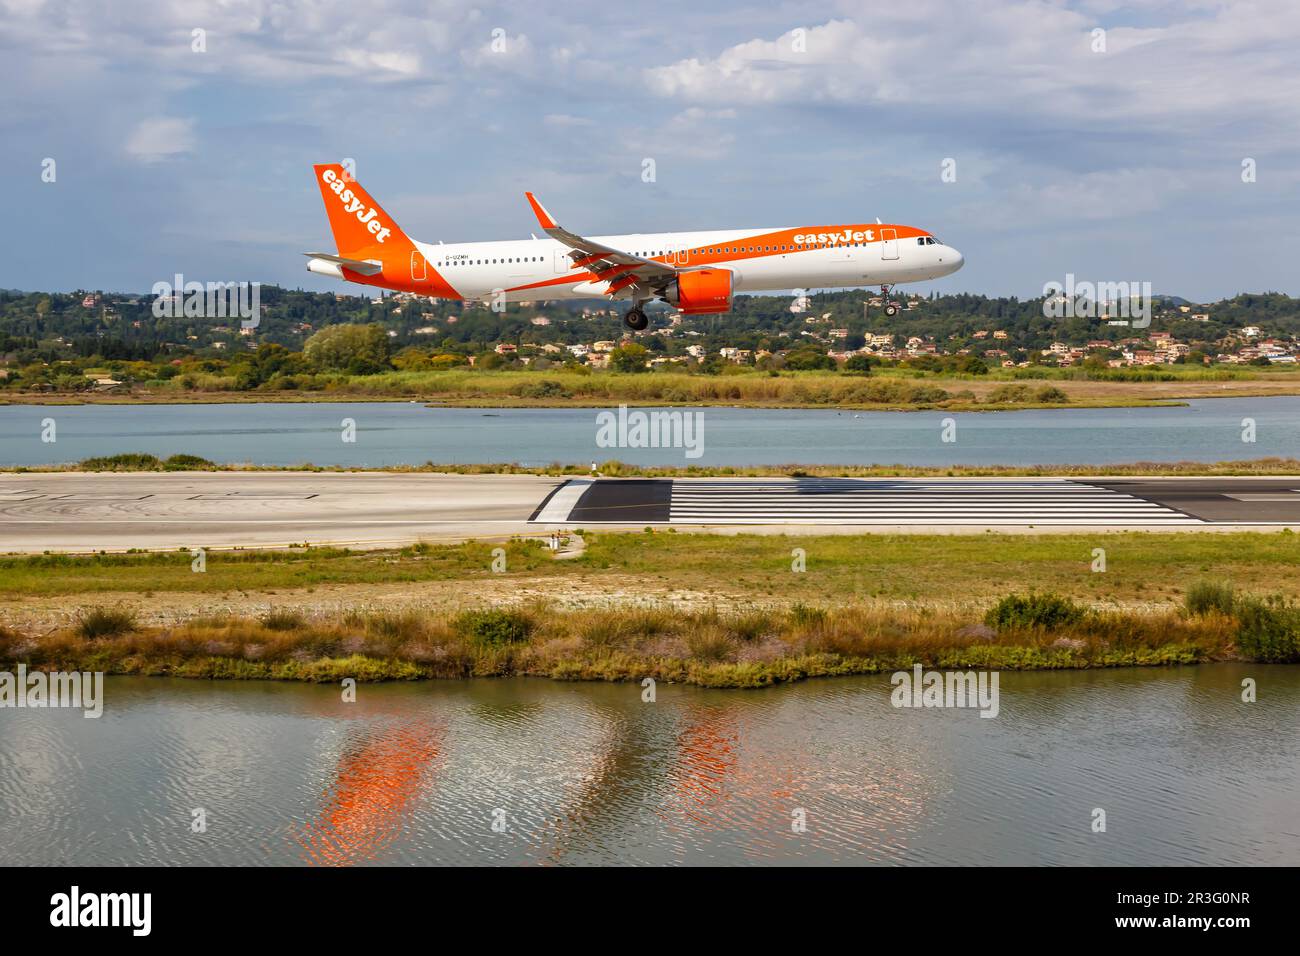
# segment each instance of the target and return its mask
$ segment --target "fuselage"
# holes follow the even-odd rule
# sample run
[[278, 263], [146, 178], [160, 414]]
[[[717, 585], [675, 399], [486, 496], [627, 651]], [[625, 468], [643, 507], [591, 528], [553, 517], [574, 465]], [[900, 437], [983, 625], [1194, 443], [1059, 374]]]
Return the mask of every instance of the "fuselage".
[[[735, 292], [890, 285], [938, 278], [956, 272], [964, 264], [962, 255], [923, 230], [903, 225], [874, 223], [807, 227], [594, 236], [592, 240], [643, 258], [663, 262], [678, 268], [718, 267], [732, 271]], [[421, 286], [431, 278], [422, 271], [432, 268], [461, 299], [503, 298], [507, 301], [600, 297], [608, 284], [595, 280], [587, 270], [573, 268], [572, 249], [553, 239], [535, 239], [469, 243], [413, 243], [426, 262], [412, 256], [412, 285]], [[406, 283], [391, 284], [377, 275], [367, 283], [407, 289]]]

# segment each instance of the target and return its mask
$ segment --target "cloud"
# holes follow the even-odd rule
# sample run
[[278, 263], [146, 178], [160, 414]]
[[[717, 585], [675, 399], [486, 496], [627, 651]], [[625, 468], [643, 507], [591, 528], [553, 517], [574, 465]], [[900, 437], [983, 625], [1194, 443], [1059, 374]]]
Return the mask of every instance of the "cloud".
[[390, 51], [345, 50], [340, 55], [340, 61], [373, 78], [380, 78], [385, 73], [404, 78], [415, 77], [421, 73], [421, 61], [417, 54]]
[[126, 152], [144, 163], [155, 163], [177, 155], [192, 152], [195, 145], [194, 124], [193, 118], [176, 118], [158, 117], [141, 121], [130, 134], [125, 145]]
[[594, 121], [588, 118], [580, 117], [559, 113], [552, 113], [544, 116], [543, 121], [546, 125], [558, 128], [589, 127], [595, 125]]
[[[1300, 202], [1293, 143], [1300, 120], [1300, 5], [1279, 0], [909, 0], [905, 3], [829, 0], [812, 19], [803, 6], [742, 0], [660, 0], [653, 17], [631, 18], [618, 6], [521, 5], [503, 0], [374, 0], [361, 8], [315, 0], [187, 0], [163, 6], [143, 0], [0, 0], [0, 131], [21, 217], [40, 231], [10, 252], [0, 286], [145, 288], [174, 267], [336, 289], [335, 284], [302, 274], [299, 252], [329, 238], [308, 166], [325, 158], [355, 157], [362, 180], [413, 235], [456, 241], [525, 235], [535, 226], [519, 193], [534, 188], [572, 227], [595, 233], [725, 227], [729, 224], [866, 221], [877, 215], [932, 228], [968, 252], [968, 266], [947, 284], [994, 293], [1036, 291], [1048, 276], [1165, 255], [1170, 287], [1190, 296], [1293, 284], [1293, 242], [1249, 242], [1251, 234], [1291, 235], [1287, 216]], [[30, 175], [31, 156], [59, 158], [57, 189]], [[1258, 160], [1258, 183], [1240, 181], [1242, 157]], [[940, 181], [941, 162], [957, 159], [957, 181]], [[195, 28], [206, 30], [206, 53], [191, 49]], [[1106, 29], [1106, 53], [1091, 50], [1097, 27]], [[66, 255], [71, 236], [84, 237], [84, 255]], [[102, 236], [124, 227], [131, 241], [105, 243]], [[643, 176], [646, 158], [657, 160], [653, 183]]]
[[[1113, 132], [1114, 128], [1198, 132], [1207, 139], [1229, 129], [1252, 132], [1278, 146], [1300, 119], [1300, 72], [1294, 68], [1294, 48], [1300, 33], [1300, 6], [1283, 0], [1162, 7], [1170, 22], [1142, 26], [1108, 23], [1109, 13], [1094, 14], [1065, 5], [1026, 0], [997, 4], [959, 5], [930, 0], [913, 0], [905, 5], [845, 4], [856, 16], [789, 31], [774, 39], [752, 39], [726, 47], [710, 57], [693, 57], [643, 70], [646, 84], [657, 96], [713, 106], [830, 105], [862, 109], [910, 110], [923, 117], [977, 118], [1017, 129], [1030, 123], [1061, 122]], [[1093, 30], [1104, 29], [1104, 52], [1097, 52]]]

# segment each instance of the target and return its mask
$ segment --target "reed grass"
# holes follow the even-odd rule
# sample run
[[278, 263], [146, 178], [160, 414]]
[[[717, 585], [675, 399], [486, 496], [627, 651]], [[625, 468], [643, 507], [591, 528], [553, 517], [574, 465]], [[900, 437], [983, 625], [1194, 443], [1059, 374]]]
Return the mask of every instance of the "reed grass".
[[1210, 606], [1194, 613], [1182, 608], [1146, 613], [1078, 608], [1063, 599], [1045, 604], [1039, 594], [1030, 605], [1056, 608], [1049, 614], [982, 615], [978, 608], [967, 611], [873, 605], [708, 608], [687, 613], [667, 606], [559, 610], [542, 602], [450, 612], [436, 609], [308, 615], [273, 611], [258, 619], [224, 615], [168, 626], [142, 626], [122, 620], [114, 608], [85, 608], [76, 625], [35, 637], [0, 628], [0, 664], [49, 669], [212, 678], [334, 681], [349, 676], [363, 681], [529, 675], [566, 679], [640, 680], [646, 677], [717, 687], [755, 687], [814, 676], [876, 672], [922, 664], [936, 667], [1027, 669], [1186, 664], [1217, 660], [1300, 661], [1300, 609], [1280, 598], [1238, 598], [1239, 615], [1227, 615]]

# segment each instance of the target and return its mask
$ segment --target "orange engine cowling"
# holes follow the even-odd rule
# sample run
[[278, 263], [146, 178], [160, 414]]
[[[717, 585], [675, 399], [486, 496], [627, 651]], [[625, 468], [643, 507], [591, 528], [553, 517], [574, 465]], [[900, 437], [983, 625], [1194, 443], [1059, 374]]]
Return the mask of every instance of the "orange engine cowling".
[[678, 309], [681, 313], [691, 315], [730, 312], [732, 303], [733, 285], [733, 274], [731, 270], [721, 269], [700, 269], [681, 272], [664, 295], [665, 300]]

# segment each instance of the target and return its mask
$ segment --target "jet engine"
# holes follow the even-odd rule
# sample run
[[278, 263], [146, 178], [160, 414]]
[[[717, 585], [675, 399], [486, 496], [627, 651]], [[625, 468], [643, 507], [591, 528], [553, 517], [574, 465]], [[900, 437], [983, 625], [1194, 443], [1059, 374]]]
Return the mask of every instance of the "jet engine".
[[691, 315], [723, 313], [731, 311], [733, 291], [733, 271], [725, 269], [706, 268], [680, 272], [664, 292], [663, 299], [676, 308], [683, 314]]

